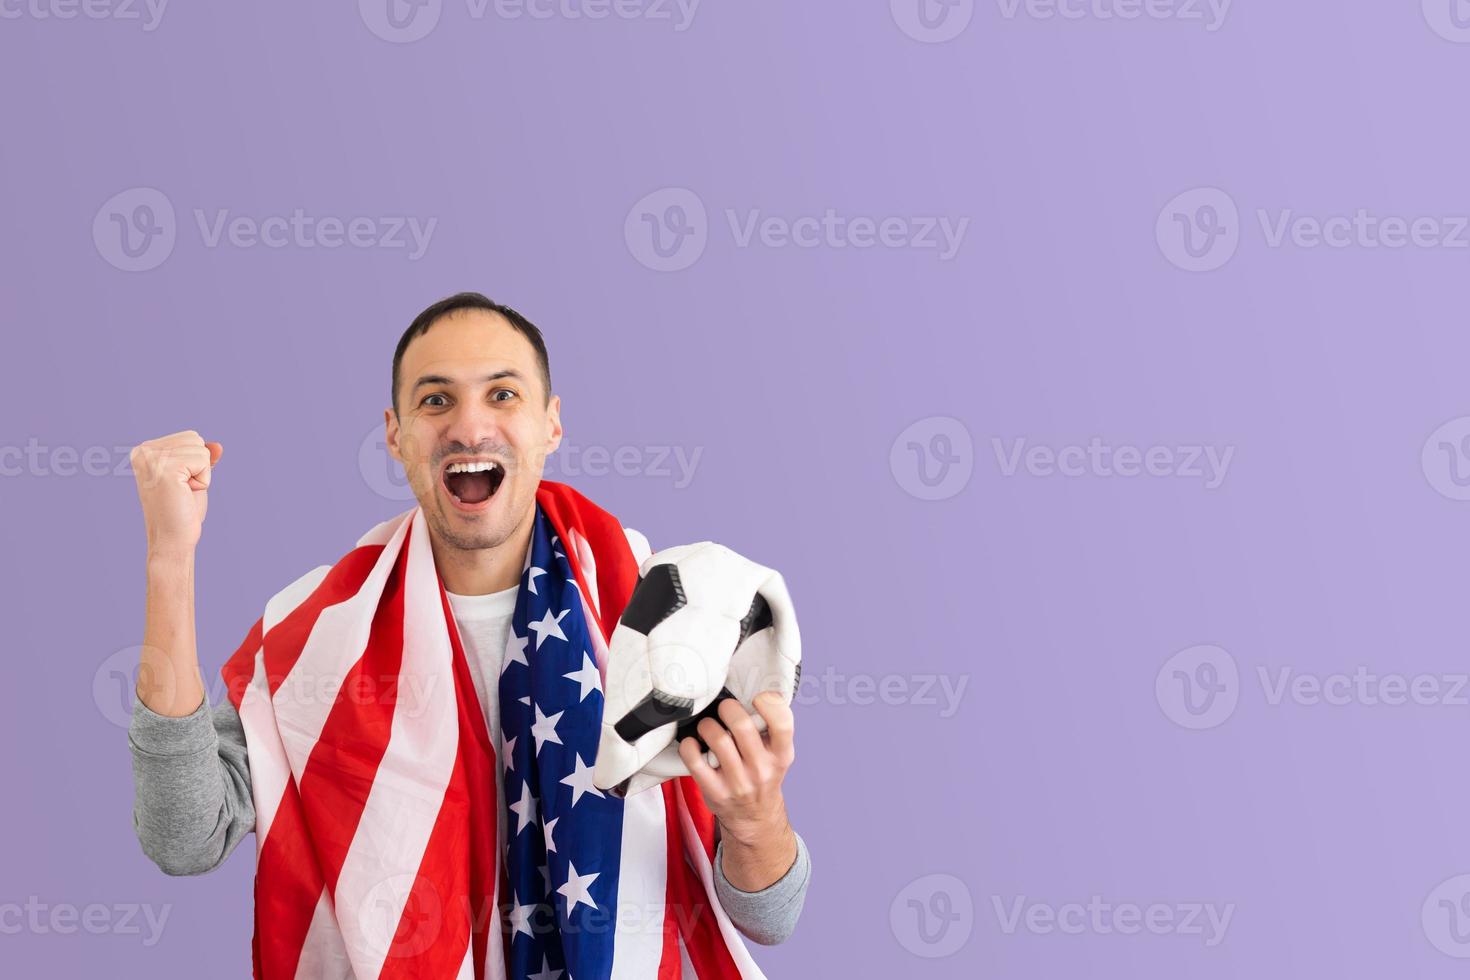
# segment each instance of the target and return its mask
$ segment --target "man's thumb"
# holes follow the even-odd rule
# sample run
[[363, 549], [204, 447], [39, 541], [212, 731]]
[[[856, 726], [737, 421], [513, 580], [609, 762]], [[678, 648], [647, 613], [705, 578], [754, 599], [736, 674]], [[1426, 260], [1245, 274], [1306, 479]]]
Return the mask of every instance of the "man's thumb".
[[222, 455], [223, 451], [222, 444], [215, 442], [206, 442], [205, 445], [210, 454], [210, 465], [213, 466], [217, 464]]

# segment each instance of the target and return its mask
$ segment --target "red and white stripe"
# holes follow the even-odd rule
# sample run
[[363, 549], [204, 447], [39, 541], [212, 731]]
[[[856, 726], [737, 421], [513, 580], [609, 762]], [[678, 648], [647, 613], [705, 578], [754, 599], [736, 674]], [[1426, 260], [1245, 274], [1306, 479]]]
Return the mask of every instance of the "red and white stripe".
[[[424, 515], [418, 508], [374, 528], [336, 565], [316, 569], [277, 594], [222, 672], [245, 730], [257, 820], [256, 926], [252, 957], [257, 980], [288, 978], [504, 978], [506, 970], [498, 904], [501, 848], [495, 839], [499, 790], [495, 753], [433, 558]], [[625, 804], [613, 979], [764, 979], [718, 901], [712, 879], [713, 821], [693, 781], [686, 777], [631, 797]], [[600, 668], [606, 670], [606, 642], [636, 581], [648, 542], [566, 486], [544, 481], [536, 497], [557, 530], [577, 577]]]

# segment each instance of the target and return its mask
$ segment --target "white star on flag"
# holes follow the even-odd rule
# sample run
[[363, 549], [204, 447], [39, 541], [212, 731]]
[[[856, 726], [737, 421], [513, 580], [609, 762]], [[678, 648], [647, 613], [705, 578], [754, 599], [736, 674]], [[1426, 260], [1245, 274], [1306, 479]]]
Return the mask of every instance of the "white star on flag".
[[562, 675], [567, 679], [573, 680], [579, 683], [581, 691], [579, 701], [584, 700], [592, 691], [601, 691], [601, 676], [595, 663], [589, 655], [584, 650], [584, 661], [581, 669]]
[[565, 642], [567, 638], [559, 626], [560, 620], [568, 614], [568, 609], [553, 617], [549, 607], [540, 621], [529, 623], [528, 628], [536, 633], [537, 637], [536, 646], [538, 650], [548, 635], [555, 637]]
[[517, 802], [509, 805], [509, 809], [517, 815], [518, 821], [516, 831], [517, 835], [536, 819], [536, 800], [532, 794], [528, 781], [523, 786], [522, 798]]
[[530, 920], [536, 909], [536, 905], [524, 905], [516, 901], [511, 911], [510, 918], [513, 934], [523, 932], [534, 939], [534, 935], [530, 927]]
[[546, 849], [548, 853], [556, 853], [556, 848], [553, 836], [555, 826], [560, 818], [553, 818], [552, 820], [545, 822], [543, 827], [546, 845]]
[[573, 796], [572, 806], [574, 807], [584, 793], [589, 793], [605, 798], [605, 794], [594, 786], [593, 782], [594, 768], [584, 764], [580, 754], [576, 754], [575, 769], [573, 773], [561, 779], [561, 784], [572, 786]]
[[546, 570], [532, 566], [527, 573], [527, 586], [530, 592], [534, 595], [539, 595], [535, 584], [535, 580], [538, 575], [546, 575]]
[[528, 974], [528, 980], [557, 980], [563, 972], [561, 969], [553, 970], [549, 967], [549, 961], [543, 953], [543, 966], [541, 972], [533, 974]]
[[519, 663], [529, 667], [525, 652], [529, 640], [529, 636], [518, 636], [512, 628], [509, 634], [501, 669], [501, 674], [513, 663]]
[[600, 873], [593, 873], [586, 875], [578, 875], [574, 866], [569, 862], [568, 881], [556, 891], [566, 897], [568, 903], [567, 914], [571, 913], [578, 903], [587, 904], [596, 911], [597, 907], [595, 902], [591, 900], [588, 889]]
[[514, 762], [513, 755], [518, 736], [505, 739], [502, 735], [502, 759], [507, 771], [514, 772]]
[[544, 715], [539, 706], [533, 705], [535, 720], [532, 727], [532, 733], [536, 743], [536, 750], [538, 754], [546, 741], [563, 744], [555, 729], [556, 724], [565, 712], [557, 712], [549, 717]]

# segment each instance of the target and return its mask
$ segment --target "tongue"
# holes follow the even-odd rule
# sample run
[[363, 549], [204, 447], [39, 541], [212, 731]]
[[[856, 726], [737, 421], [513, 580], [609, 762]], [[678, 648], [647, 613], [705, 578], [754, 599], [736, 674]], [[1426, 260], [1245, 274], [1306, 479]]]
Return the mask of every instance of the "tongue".
[[492, 488], [491, 474], [487, 471], [472, 473], [455, 473], [446, 475], [446, 486], [461, 502], [472, 504], [482, 502], [491, 496]]

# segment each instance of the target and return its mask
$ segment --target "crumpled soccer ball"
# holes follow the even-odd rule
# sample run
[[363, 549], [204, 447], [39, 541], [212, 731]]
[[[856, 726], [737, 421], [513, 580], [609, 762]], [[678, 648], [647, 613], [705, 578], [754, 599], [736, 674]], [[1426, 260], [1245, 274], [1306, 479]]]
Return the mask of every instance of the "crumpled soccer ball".
[[[654, 554], [642, 563], [639, 581], [612, 635], [605, 679], [603, 722], [593, 784], [621, 798], [689, 773], [677, 750], [679, 739], [694, 736], [700, 719], [715, 715], [720, 700], [736, 698], [763, 731], [766, 724], [751, 702], [762, 691], [777, 690], [790, 704], [800, 679], [800, 637], [793, 606], [782, 575], [713, 542], [672, 547]], [[705, 758], [717, 769], [718, 759], [706, 746]]]

